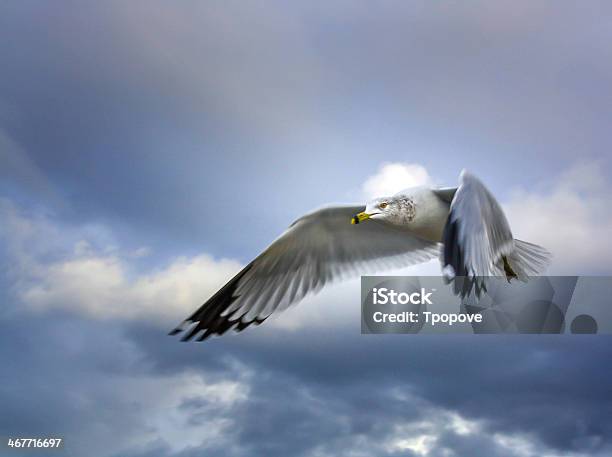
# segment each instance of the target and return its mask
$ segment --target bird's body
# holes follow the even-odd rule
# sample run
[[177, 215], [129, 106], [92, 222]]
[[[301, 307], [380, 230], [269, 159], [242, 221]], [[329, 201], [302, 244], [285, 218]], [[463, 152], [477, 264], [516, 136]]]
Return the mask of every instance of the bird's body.
[[503, 211], [492, 195], [478, 179], [465, 171], [461, 174], [459, 187], [438, 189], [423, 187], [407, 189], [389, 197], [376, 198], [365, 205], [335, 205], [314, 211], [298, 219], [275, 241], [170, 334], [186, 331], [183, 340], [195, 339], [202, 340], [213, 334], [222, 334], [231, 328], [239, 331], [253, 324], [260, 324], [273, 312], [297, 302], [332, 281], [391, 268], [409, 266], [439, 257], [446, 277], [453, 282], [454, 292], [463, 297], [473, 292], [478, 295], [485, 287], [485, 277], [502, 276], [524, 280], [543, 271], [548, 262], [549, 253], [539, 246], [514, 239]]

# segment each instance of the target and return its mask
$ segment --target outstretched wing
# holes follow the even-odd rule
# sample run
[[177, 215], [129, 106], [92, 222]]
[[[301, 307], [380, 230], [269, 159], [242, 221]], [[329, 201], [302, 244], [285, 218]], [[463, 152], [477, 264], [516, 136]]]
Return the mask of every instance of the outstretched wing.
[[184, 341], [197, 337], [200, 341], [213, 334], [222, 334], [231, 328], [240, 331], [252, 324], [260, 324], [273, 312], [297, 302], [310, 293], [318, 290], [328, 282], [350, 276], [355, 276], [388, 268], [408, 266], [435, 258], [439, 253], [438, 244], [417, 237], [379, 221], [370, 220], [363, 224], [351, 225], [350, 220], [353, 215], [365, 210], [365, 206], [334, 206], [315, 211], [297, 220], [273, 243], [170, 334], [176, 334], [185, 330]]
[[485, 278], [490, 276], [515, 277], [524, 280], [530, 275], [538, 274], [547, 266], [549, 255], [544, 248], [514, 239], [508, 222], [499, 204], [480, 180], [464, 170], [460, 177], [460, 184], [451, 202], [450, 212], [443, 236], [443, 264], [445, 273], [451, 268], [451, 275], [454, 279], [454, 292], [465, 297], [474, 287], [477, 295], [485, 288]]

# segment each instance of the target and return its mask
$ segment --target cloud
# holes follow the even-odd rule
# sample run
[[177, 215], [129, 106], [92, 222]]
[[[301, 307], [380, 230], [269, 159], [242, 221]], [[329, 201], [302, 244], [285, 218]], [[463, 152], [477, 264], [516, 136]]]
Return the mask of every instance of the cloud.
[[[450, 179], [466, 164], [500, 189], [520, 188], [504, 201], [516, 235], [554, 250], [554, 268], [610, 271], [601, 231], [609, 226], [605, 198], [609, 169], [598, 170], [605, 187], [594, 186], [597, 170], [568, 175], [569, 188], [554, 178], [546, 189], [536, 185], [580, 156], [595, 157], [610, 149], [610, 73], [608, 15], [576, 4], [561, 7], [487, 4], [379, 4], [377, 11], [354, 2], [251, 5], [235, 4], [136, 4], [64, 5], [60, 3], [33, 16], [27, 4], [2, 7], [0, 34], [4, 46], [0, 116], [8, 134], [25, 148], [18, 154], [0, 152], [0, 177], [46, 200], [51, 182], [68, 201], [72, 215], [41, 213], [0, 200], [0, 250], [7, 277], [0, 276], [2, 369], [0, 431], [17, 436], [63, 435], [66, 441], [65, 455], [140, 457], [346, 456], [416, 456], [427, 451], [428, 457], [590, 457], [611, 455], [610, 338], [449, 338], [359, 336], [356, 281], [331, 288], [261, 327], [189, 346], [165, 336], [166, 320], [183, 317], [243, 262], [235, 261], [255, 252], [298, 212], [336, 197], [365, 170], [375, 170], [379, 159], [405, 167], [405, 151], [420, 151], [408, 159]], [[402, 181], [382, 176], [367, 192], [386, 193], [408, 186], [409, 172]], [[242, 208], [217, 219], [205, 217], [205, 205]], [[261, 218], [264, 203], [270, 214]]]
[[13, 265], [9, 271], [16, 296], [22, 305], [32, 312], [47, 312], [66, 310], [99, 319], [134, 319], [162, 322], [166, 325], [173, 325], [195, 309], [203, 298], [210, 296], [240, 269], [240, 262], [228, 259], [215, 259], [207, 254], [175, 257], [161, 267], [138, 271], [137, 262], [150, 251], [145, 247], [124, 251], [114, 246], [107, 236], [99, 236], [104, 229], [88, 227], [65, 227], [38, 212], [27, 214], [7, 200], [0, 200], [0, 215], [3, 221], [0, 236]]
[[261, 332], [251, 331], [198, 344], [181, 344], [145, 321], [102, 321], [55, 313], [44, 318], [16, 316], [3, 320], [5, 331], [0, 334], [0, 352], [10, 372], [0, 391], [4, 414], [0, 418], [0, 428], [7, 433], [60, 434], [66, 441], [65, 455], [141, 457], [150, 456], [192, 457], [198, 455], [241, 457], [255, 455], [316, 457], [326, 455], [348, 456], [477, 457], [601, 457], [609, 455], [612, 432], [608, 411], [610, 403], [603, 380], [610, 376], [609, 364], [601, 363], [611, 355], [608, 339], [493, 337], [484, 342], [459, 336], [431, 337], [363, 336], [351, 328], [335, 329], [308, 328], [270, 338], [261, 338]]
[[117, 256], [93, 256], [81, 256], [46, 266], [41, 275], [34, 277], [34, 284], [24, 290], [21, 296], [24, 303], [34, 311], [61, 309], [71, 310], [95, 318], [155, 319], [165, 322], [184, 318], [197, 307], [204, 297], [210, 296], [224, 284], [240, 268], [240, 264], [231, 260], [216, 260], [206, 254], [193, 257], [180, 257], [159, 271], [148, 274], [137, 274], [131, 279], [128, 259]]
[[[198, 344], [185, 345], [164, 335], [168, 327], [181, 319], [240, 268], [240, 261], [217, 259], [205, 254], [172, 258], [153, 268], [147, 248], [121, 249], [113, 241], [112, 230], [96, 225], [66, 226], [48, 215], [23, 210], [5, 199], [0, 201], [0, 238], [18, 267], [12, 273], [15, 302], [8, 306], [25, 311], [6, 314], [1, 344], [16, 382], [6, 384], [0, 398], [12, 422], [0, 426], [15, 433], [26, 429], [46, 433], [60, 431], [71, 442], [68, 451], [80, 454], [87, 448], [95, 457], [168, 455], [175, 457], [268, 455], [320, 456], [407, 455], [414, 457], [442, 457], [468, 455], [487, 457], [579, 457], [608, 455], [612, 435], [600, 380], [609, 376], [609, 366], [598, 362], [610, 351], [606, 340], [494, 339], [483, 344], [470, 339], [417, 337], [407, 346], [396, 338], [359, 336], [358, 280], [331, 287], [256, 329]], [[574, 167], [562, 175], [547, 189], [520, 193], [522, 199], [550, 202], [552, 194], [573, 195], [580, 202], [599, 201], [607, 185], [592, 167]], [[433, 262], [398, 274], [437, 273], [439, 266]], [[47, 414], [34, 422], [40, 403], [47, 404]], [[50, 390], [57, 393], [54, 401], [45, 401]], [[37, 366], [37, 377], [31, 377], [30, 366]], [[510, 212], [511, 220], [522, 217]]]
[[[108, 230], [97, 228], [65, 230], [43, 215], [24, 215], [6, 198], [0, 206], [6, 223], [2, 226], [7, 248], [16, 260], [13, 270], [18, 298], [30, 311], [39, 312], [66, 310], [98, 319], [145, 319], [168, 326], [186, 317], [241, 268], [241, 262], [230, 259], [216, 259], [206, 253], [172, 258], [157, 268], [137, 268], [139, 259], [151, 253], [149, 248], [122, 250], [112, 245], [112, 235], [98, 236]], [[551, 250], [554, 256], [552, 273], [574, 274], [610, 271], [606, 259], [612, 257], [612, 249], [603, 241], [612, 230], [612, 215], [606, 197], [607, 184], [596, 163], [572, 167], [548, 185], [527, 190], [517, 189], [504, 206], [516, 237], [541, 244]], [[269, 320], [265, 325], [272, 330], [294, 331], [305, 326], [331, 327], [353, 323], [357, 317], [355, 305], [358, 301], [359, 279], [329, 287], [317, 295], [306, 298], [299, 306]], [[412, 185], [430, 185], [433, 179], [422, 165], [393, 163], [382, 165], [376, 174], [367, 179], [363, 191], [375, 195], [384, 195]], [[439, 274], [438, 260], [400, 270], [380, 273], [415, 275]], [[52, 250], [58, 251], [53, 257], [48, 255]]]
[[[155, 374], [143, 363], [142, 352], [126, 338], [121, 327], [104, 322], [64, 315], [52, 315], [44, 318], [29, 317], [24, 319], [15, 316], [2, 322], [5, 327], [1, 351], [4, 360], [11, 364], [10, 374], [4, 381], [0, 397], [3, 407], [0, 429], [11, 436], [22, 436], [26, 433], [49, 436], [61, 436], [64, 440], [64, 449], [58, 451], [58, 455], [80, 455], [101, 456], [137, 454], [160, 442], [166, 447], [165, 455], [175, 455], [191, 448], [208, 449], [232, 446], [232, 434], [241, 420], [235, 411], [250, 398], [253, 372], [237, 362], [221, 356], [222, 370], [201, 370], [196, 366], [172, 373]], [[46, 404], [43, 413], [37, 405]], [[36, 367], [36, 376], [31, 373], [32, 366]], [[165, 341], [161, 331], [159, 342]]]
[[398, 163], [383, 163], [375, 174], [367, 178], [362, 187], [362, 192], [367, 199], [372, 199], [377, 197], [390, 196], [404, 189], [412, 187], [430, 185], [432, 184], [432, 179], [424, 166], [418, 164]]
[[612, 246], [607, 240], [612, 232], [612, 208], [609, 203], [609, 190], [612, 184], [603, 176], [601, 163], [592, 162], [574, 165], [545, 186], [535, 185], [539, 190], [516, 189], [509, 200], [504, 206], [515, 237], [540, 244], [550, 250], [554, 256], [549, 273], [564, 274], [599, 274], [612, 272], [609, 260], [612, 256]]
[[[162, 2], [126, 4], [106, 3], [94, 7], [59, 5], [53, 14], [40, 14], [33, 23], [27, 6], [4, 7], [0, 41], [20, 43], [3, 49], [2, 83], [9, 95], [0, 101], [1, 126], [26, 149], [28, 156], [67, 199], [74, 219], [106, 218], [121, 223], [157, 251], [171, 244], [181, 249], [198, 244], [211, 254], [239, 256], [274, 236], [281, 222], [292, 219], [297, 200], [304, 205], [295, 211], [303, 212], [324, 202], [341, 200], [348, 183], [361, 182], [362, 170], [374, 170], [379, 161], [421, 163], [452, 183], [463, 166], [478, 167], [503, 189], [518, 181], [528, 182], [576, 159], [576, 151], [589, 158], [611, 149], [608, 128], [611, 59], [604, 58], [609, 30], [592, 11], [569, 6], [562, 8], [481, 5], [469, 7], [387, 3], [373, 16], [368, 9], [344, 1], [333, 6], [316, 3], [257, 6], [224, 2], [223, 6], [195, 3], [176, 5]], [[247, 237], [237, 236], [245, 220], [253, 220], [261, 214], [255, 201], [287, 209], [277, 220], [267, 219]], [[232, 227], [206, 216], [203, 203], [211, 200], [243, 209], [224, 218]], [[563, 25], [570, 23], [575, 33], [570, 40]], [[541, 12], [554, 12], [555, 21]]]

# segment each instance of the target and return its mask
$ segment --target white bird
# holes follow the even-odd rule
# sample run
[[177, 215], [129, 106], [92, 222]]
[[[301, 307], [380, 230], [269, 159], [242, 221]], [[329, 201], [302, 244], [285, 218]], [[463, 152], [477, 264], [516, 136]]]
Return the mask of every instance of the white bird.
[[531, 276], [539, 275], [549, 262], [550, 253], [540, 246], [514, 239], [507, 220], [499, 204], [479, 179], [464, 170], [461, 174], [459, 187], [438, 189], [423, 187], [407, 189], [389, 197], [376, 198], [365, 205], [330, 206], [311, 212], [292, 223], [286, 231], [180, 325], [172, 331], [171, 335], [185, 331], [182, 341], [194, 338], [201, 341], [213, 334], [220, 335], [231, 329], [240, 331], [252, 324], [258, 325], [273, 313], [299, 301], [308, 294], [320, 290], [325, 284], [340, 279], [424, 262], [439, 256], [445, 277], [453, 283], [455, 293], [463, 297], [474, 291], [478, 296], [485, 287], [485, 277], [498, 276], [525, 281]]

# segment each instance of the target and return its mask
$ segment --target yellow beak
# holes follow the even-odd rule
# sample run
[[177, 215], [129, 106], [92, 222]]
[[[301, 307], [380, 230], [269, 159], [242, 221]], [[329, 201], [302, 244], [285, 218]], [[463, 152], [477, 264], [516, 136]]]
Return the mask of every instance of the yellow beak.
[[369, 218], [370, 218], [370, 214], [363, 212], [357, 214], [351, 218], [351, 224], [357, 224]]

